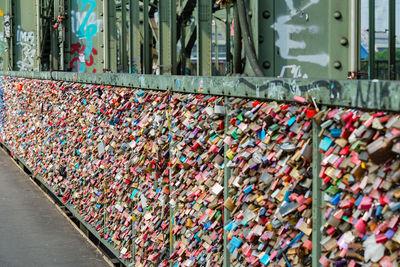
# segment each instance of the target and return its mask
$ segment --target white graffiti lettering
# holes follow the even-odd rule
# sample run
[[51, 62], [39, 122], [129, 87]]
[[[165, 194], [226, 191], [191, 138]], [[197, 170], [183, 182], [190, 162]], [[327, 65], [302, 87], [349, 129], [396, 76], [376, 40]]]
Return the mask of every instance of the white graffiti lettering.
[[303, 40], [294, 40], [292, 34], [298, 34], [304, 32], [309, 32], [313, 34], [318, 34], [320, 30], [319, 26], [315, 25], [305, 26], [301, 25], [297, 25], [290, 23], [294, 17], [304, 11], [311, 6], [315, 4], [319, 3], [320, 0], [311, 0], [306, 4], [302, 7], [298, 9], [295, 8], [293, 0], [285, 0], [286, 4], [290, 11], [290, 15], [283, 15], [278, 17], [275, 22], [271, 27], [275, 30], [278, 36], [276, 40], [275, 44], [280, 50], [280, 56], [285, 59], [291, 59], [296, 60], [300, 62], [307, 62], [317, 64], [323, 66], [327, 66], [329, 62], [330, 58], [328, 54], [324, 51], [317, 54], [299, 55], [294, 55], [290, 53], [292, 49], [306, 49], [306, 42]]
[[[308, 77], [308, 75], [307, 74], [303, 74], [301, 70], [301, 66], [297, 65], [288, 65], [282, 67], [280, 75], [281, 78], [302, 78], [307, 79]], [[285, 74], [288, 72], [286, 71], [289, 71], [289, 75]]]
[[[71, 10], [71, 30], [73, 34], [77, 34], [84, 20], [88, 14], [88, 11], [79, 11]], [[96, 13], [94, 12], [90, 14], [89, 15], [88, 20], [86, 25], [85, 26], [84, 30], [86, 31], [87, 26], [90, 25], [97, 25], [98, 29], [100, 29], [102, 24], [102, 20], [96, 18]], [[85, 37], [81, 37], [78, 39], [85, 39]]]
[[22, 53], [21, 58], [22, 59], [17, 62], [17, 65], [20, 71], [33, 71], [34, 65], [34, 59], [36, 55], [35, 41], [35, 37], [34, 32], [27, 32], [22, 30], [20, 26], [18, 26], [17, 33], [17, 45], [21, 46]]

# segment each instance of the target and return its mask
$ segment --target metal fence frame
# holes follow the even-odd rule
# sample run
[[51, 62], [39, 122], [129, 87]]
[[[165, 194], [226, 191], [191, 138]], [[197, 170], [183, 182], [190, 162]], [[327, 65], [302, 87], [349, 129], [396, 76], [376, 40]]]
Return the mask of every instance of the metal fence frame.
[[[119, 87], [127, 87], [163, 91], [169, 90], [173, 93], [185, 93], [206, 94], [224, 96], [226, 101], [230, 97], [248, 98], [289, 103], [293, 101], [294, 95], [308, 97], [309, 103], [319, 108], [337, 106], [360, 109], [400, 112], [400, 81], [356, 80], [329, 80], [261, 78], [243, 77], [206, 77], [184, 76], [164, 76], [121, 74], [83, 74], [60, 72], [0, 72], [0, 76], [7, 76], [17, 78], [48, 80], [94, 84], [109, 85]], [[323, 206], [323, 198], [320, 190], [321, 180], [318, 176], [321, 166], [315, 162], [321, 162], [321, 153], [317, 150], [320, 139], [318, 135], [320, 129], [317, 123], [313, 122], [312, 136], [313, 148], [313, 175], [312, 198], [313, 229], [312, 240], [313, 244], [312, 253], [312, 267], [320, 266], [318, 261], [321, 255], [321, 246], [316, 245], [321, 242], [321, 227], [323, 220], [321, 206]], [[80, 219], [80, 222], [104, 245], [118, 258], [120, 254], [106, 242], [100, 238], [96, 231]], [[224, 199], [228, 199], [228, 183], [230, 170], [225, 165], [224, 176]], [[224, 266], [230, 266], [229, 259], [229, 253], [225, 247], [228, 242], [226, 232], [224, 232]], [[76, 218], [80, 218], [79, 214], [66, 204], [65, 206]], [[48, 187], [41, 177], [34, 177], [48, 189], [52, 193], [52, 188]], [[230, 212], [224, 207], [224, 221], [229, 220]], [[24, 161], [18, 157], [14, 158], [26, 167], [27, 172], [31, 171]], [[128, 266], [133, 264], [120, 259], [123, 264]], [[224, 119], [229, 120], [228, 115]]]

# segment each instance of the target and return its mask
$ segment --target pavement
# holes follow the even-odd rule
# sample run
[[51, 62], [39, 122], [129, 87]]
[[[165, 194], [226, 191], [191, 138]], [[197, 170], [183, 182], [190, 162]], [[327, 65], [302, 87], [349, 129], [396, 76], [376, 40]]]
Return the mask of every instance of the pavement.
[[10, 156], [0, 149], [0, 267], [45, 267], [58, 266], [65, 267], [69, 266], [78, 267], [102, 267], [110, 266], [99, 251], [86, 239], [56, 207], [48, 198], [13, 161]]

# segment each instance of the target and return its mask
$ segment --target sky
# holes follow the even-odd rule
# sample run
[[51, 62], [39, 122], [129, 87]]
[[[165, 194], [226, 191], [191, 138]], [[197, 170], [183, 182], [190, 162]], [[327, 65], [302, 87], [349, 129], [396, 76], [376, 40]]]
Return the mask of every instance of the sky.
[[[388, 28], [388, 4], [389, 0], [375, 0], [376, 11], [375, 12], [376, 26], [376, 31], [383, 31]], [[368, 0], [361, 0], [361, 27], [367, 29], [369, 28], [368, 15]], [[396, 0], [396, 36], [400, 35], [400, 0]]]

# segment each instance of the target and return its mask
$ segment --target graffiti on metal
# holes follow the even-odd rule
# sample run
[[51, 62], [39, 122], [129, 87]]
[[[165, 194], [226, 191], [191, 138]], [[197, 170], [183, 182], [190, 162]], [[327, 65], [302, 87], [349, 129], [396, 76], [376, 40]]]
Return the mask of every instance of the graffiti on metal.
[[4, 32], [0, 32], [0, 67], [3, 69], [5, 69], [4, 62], [4, 57], [8, 56], [7, 55], [7, 40], [4, 36]]
[[166, 90], [170, 89], [175, 92], [200, 93], [241, 97], [254, 97], [262, 99], [270, 99], [280, 101], [291, 101], [295, 95], [305, 96], [307, 94], [311, 97], [315, 97], [315, 102], [319, 105], [337, 105], [358, 108], [376, 109], [400, 111], [400, 82], [394, 81], [360, 80], [361, 81], [349, 80], [321, 79], [320, 80], [310, 79], [288, 79], [244, 77], [207, 77], [185, 76], [162, 76], [106, 73], [102, 74], [85, 73], [81, 74], [62, 72], [0, 72], [0, 76], [10, 76], [40, 79], [46, 79], [110, 85], [117, 86], [161, 90]]
[[[300, 78], [304, 78], [304, 79], [308, 78], [308, 74], [302, 72], [301, 67], [302, 66], [298, 65], [292, 64], [294, 65], [287, 65], [282, 67], [281, 72], [279, 76], [281, 77]], [[288, 76], [287, 74], [288, 72]]]
[[102, 22], [102, 19], [97, 19], [95, 10], [97, 5], [96, 0], [78, 0], [78, 10], [71, 10], [71, 25], [72, 33], [79, 41], [71, 44], [71, 53], [73, 56], [70, 62], [70, 68], [75, 72], [96, 72], [96, 68], [92, 68], [97, 54], [97, 49], [93, 46], [93, 41], [98, 32]]
[[[94, 48], [92, 48], [92, 50], [88, 57], [85, 56], [86, 45], [81, 45], [80, 41], [79, 43], [71, 44], [71, 48], [72, 48], [71, 54], [75, 56], [71, 61], [70, 64], [70, 68], [75, 72], [80, 72], [83, 65], [85, 65], [89, 67], [93, 65], [95, 58], [95, 57], [98, 53], [98, 51]], [[91, 71], [96, 74], [96, 69], [95, 68]]]
[[34, 32], [30, 32], [22, 30], [21, 26], [18, 26], [17, 33], [17, 43], [21, 48], [22, 53], [21, 58], [17, 63], [18, 69], [21, 71], [33, 71], [34, 67], [34, 59], [37, 53], [35, 45], [35, 36]]
[[296, 55], [290, 51], [297, 50], [306, 49], [307, 44], [305, 40], [295, 38], [294, 40], [293, 35], [299, 35], [304, 32], [306, 32], [317, 35], [321, 34], [321, 29], [318, 25], [312, 24], [308, 26], [300, 25], [297, 24], [292, 21], [294, 17], [303, 16], [305, 21], [308, 21], [308, 14], [305, 13], [307, 9], [311, 6], [319, 3], [319, 0], [311, 0], [302, 6], [296, 7], [293, 0], [285, 0], [286, 4], [289, 9], [289, 13], [277, 17], [276, 22], [271, 26], [276, 32], [278, 36], [275, 44], [280, 50], [280, 56], [285, 59], [293, 59], [302, 62], [307, 62], [317, 64], [325, 67], [328, 65], [330, 58], [328, 53], [325, 50], [315, 54], [298, 54]]

